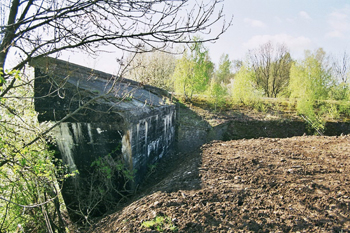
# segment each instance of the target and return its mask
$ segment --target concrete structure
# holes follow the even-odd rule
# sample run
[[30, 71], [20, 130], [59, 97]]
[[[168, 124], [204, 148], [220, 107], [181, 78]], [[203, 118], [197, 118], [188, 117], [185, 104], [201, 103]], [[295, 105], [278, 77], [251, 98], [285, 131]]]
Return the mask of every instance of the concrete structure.
[[39, 114], [39, 121], [50, 121], [57, 122], [62, 121], [55, 129], [53, 133], [59, 153], [58, 157], [62, 158], [70, 172], [78, 171], [79, 175], [72, 177], [64, 184], [63, 193], [66, 205], [74, 210], [78, 208], [76, 192], [81, 192], [81, 188], [93, 185], [88, 183], [89, 177], [95, 172], [97, 161], [101, 158], [110, 158], [114, 161], [123, 162], [124, 168], [134, 173], [134, 180], [128, 184], [128, 188], [132, 189], [141, 182], [148, 170], [148, 166], [154, 163], [173, 150], [175, 141], [175, 124], [176, 110], [175, 105], [170, 103], [167, 92], [154, 87], [142, 85], [134, 81], [123, 79], [119, 79], [110, 74], [104, 73], [56, 59], [50, 58], [44, 58], [33, 61], [30, 65], [35, 68], [35, 109]]

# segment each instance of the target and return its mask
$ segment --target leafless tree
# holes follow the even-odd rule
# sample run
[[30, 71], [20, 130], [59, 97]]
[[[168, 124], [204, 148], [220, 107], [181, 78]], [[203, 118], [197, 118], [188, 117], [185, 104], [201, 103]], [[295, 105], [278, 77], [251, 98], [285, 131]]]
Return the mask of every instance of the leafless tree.
[[258, 49], [249, 51], [249, 56], [252, 67], [255, 73], [256, 83], [258, 87], [262, 89], [267, 97], [272, 97], [276, 98], [279, 93], [286, 87], [288, 86], [290, 69], [292, 62], [292, 60], [287, 48], [285, 45], [275, 45], [274, 46], [272, 42], [268, 42], [260, 46]]
[[[23, 69], [27, 63], [39, 58], [50, 56], [59, 57], [61, 52], [66, 51], [82, 50], [92, 55], [100, 51], [112, 48], [116, 50], [139, 53], [157, 50], [165, 50], [174, 44], [194, 42], [193, 35], [204, 34], [202, 42], [217, 40], [222, 33], [231, 25], [231, 21], [226, 22], [221, 8], [223, 0], [210, 0], [201, 2], [186, 0], [0, 0], [0, 131], [6, 133], [0, 142], [0, 170], [8, 166], [8, 171], [15, 168], [20, 171], [21, 177], [8, 177], [8, 181], [0, 182], [0, 188], [6, 196], [1, 196], [1, 200], [6, 202], [6, 215], [0, 221], [0, 231], [8, 229], [5, 220], [11, 210], [12, 204], [27, 207], [34, 217], [37, 213], [29, 209], [33, 206], [47, 206], [47, 200], [57, 199], [57, 195], [52, 197], [46, 196], [55, 184], [49, 183], [47, 191], [35, 193], [31, 196], [39, 198], [27, 201], [29, 204], [21, 205], [12, 193], [20, 182], [19, 179], [30, 182], [38, 187], [42, 187], [44, 183], [36, 175], [26, 153], [39, 153], [42, 148], [35, 147], [37, 151], [30, 151], [32, 145], [43, 138], [54, 126], [44, 130], [34, 127], [30, 117], [36, 117], [34, 113], [30, 115], [24, 115], [27, 110], [33, 103], [33, 78], [20, 78], [18, 71]], [[52, 232], [52, 218], [49, 213], [44, 215], [48, 231]], [[61, 120], [66, 119], [79, 111], [77, 108]], [[213, 27], [221, 29], [215, 34], [210, 33]], [[23, 195], [29, 197], [25, 192], [30, 192], [30, 188], [23, 188]], [[28, 130], [28, 136], [19, 134]], [[94, 101], [90, 99], [82, 108]], [[19, 210], [15, 218], [21, 217]], [[6, 146], [7, 150], [2, 150], [1, 146]], [[25, 86], [24, 90], [16, 91]], [[33, 173], [33, 176], [25, 176]]]
[[331, 62], [329, 63], [332, 64], [328, 67], [332, 76], [332, 90], [331, 92], [332, 98], [339, 100], [343, 100], [348, 98], [350, 89], [349, 83], [350, 79], [350, 57], [347, 51], [344, 51], [342, 55], [337, 57], [333, 57]]
[[350, 63], [350, 57], [346, 50], [344, 52], [340, 58], [341, 59], [334, 59], [332, 70], [333, 70], [333, 74], [336, 78], [339, 83], [347, 84], [349, 81]]
[[129, 68], [124, 77], [137, 81], [143, 84], [146, 84], [158, 87], [166, 90], [171, 91], [173, 88], [171, 84], [171, 78], [175, 69], [176, 59], [175, 55], [171, 53], [157, 51], [152, 53], [147, 53], [137, 54], [134, 58], [134, 56], [129, 57], [130, 61], [131, 60]]
[[[221, 23], [221, 29], [217, 34], [206, 37], [203, 41], [217, 40], [221, 34], [226, 31], [231, 22], [226, 23], [221, 9], [217, 9], [221, 0], [213, 0], [195, 4], [188, 10], [193, 1], [185, 0], [176, 1], [172, 0], [82, 0], [78, 1], [64, 0], [60, 1], [54, 0], [6, 0], [1, 3], [2, 9], [7, 7], [7, 13], [1, 17], [7, 16], [7, 23], [1, 26], [0, 67], [4, 68], [7, 56], [12, 49], [20, 58], [13, 68], [19, 70], [29, 61], [33, 58], [56, 54], [63, 50], [82, 49], [92, 54], [99, 50], [104, 45], [111, 45], [123, 51], [139, 52], [163, 49], [174, 43], [189, 43], [193, 41], [192, 35], [200, 32], [209, 34], [213, 26], [217, 27]], [[7, 91], [3, 91], [0, 95], [4, 95]]]

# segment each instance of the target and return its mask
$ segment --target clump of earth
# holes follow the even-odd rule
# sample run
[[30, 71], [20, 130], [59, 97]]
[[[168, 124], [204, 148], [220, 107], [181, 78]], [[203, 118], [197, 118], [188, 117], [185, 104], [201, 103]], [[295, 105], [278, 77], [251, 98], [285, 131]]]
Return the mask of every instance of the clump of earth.
[[[158, 166], [156, 171], [148, 177], [139, 194], [133, 201], [117, 212], [103, 219], [91, 228], [89, 232], [244, 232], [350, 232], [350, 135], [336, 137], [316, 136], [304, 136], [281, 139], [266, 138], [226, 141], [215, 141], [204, 145], [197, 151], [185, 154], [174, 155]], [[155, 225], [145, 223], [157, 222]]]

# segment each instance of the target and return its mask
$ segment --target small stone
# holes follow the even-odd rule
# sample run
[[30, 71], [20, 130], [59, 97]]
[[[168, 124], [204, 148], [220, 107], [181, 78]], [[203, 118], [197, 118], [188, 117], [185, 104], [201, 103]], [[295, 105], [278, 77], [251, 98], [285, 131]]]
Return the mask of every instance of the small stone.
[[155, 218], [157, 216], [157, 212], [156, 211], [152, 211], [151, 214], [151, 218]]

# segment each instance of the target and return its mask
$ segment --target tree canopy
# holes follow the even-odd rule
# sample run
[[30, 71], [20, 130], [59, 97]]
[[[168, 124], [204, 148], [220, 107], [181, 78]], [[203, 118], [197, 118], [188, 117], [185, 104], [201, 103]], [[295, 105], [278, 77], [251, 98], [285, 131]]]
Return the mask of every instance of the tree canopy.
[[175, 91], [184, 95], [186, 99], [191, 99], [194, 93], [198, 93], [203, 92], [208, 89], [209, 82], [213, 72], [214, 68], [214, 64], [210, 61], [209, 52], [200, 41], [201, 40], [197, 39], [196, 43], [191, 45], [189, 51], [186, 50], [182, 57], [177, 61], [173, 77], [174, 83]]
[[132, 55], [129, 57], [130, 61], [128, 72], [126, 72], [125, 77], [140, 82], [140, 83], [155, 86], [167, 90], [172, 90], [171, 79], [175, 68], [175, 64], [176, 60], [175, 55], [167, 52], [156, 51], [152, 53], [142, 53], [135, 55], [137, 56]]
[[291, 57], [286, 46], [282, 45], [275, 45], [271, 42], [267, 42], [259, 47], [260, 48], [250, 51], [249, 53], [251, 65], [255, 73], [255, 81], [258, 87], [262, 89], [267, 97], [272, 97], [276, 98], [279, 93], [288, 86], [289, 76], [290, 67], [292, 63]]

